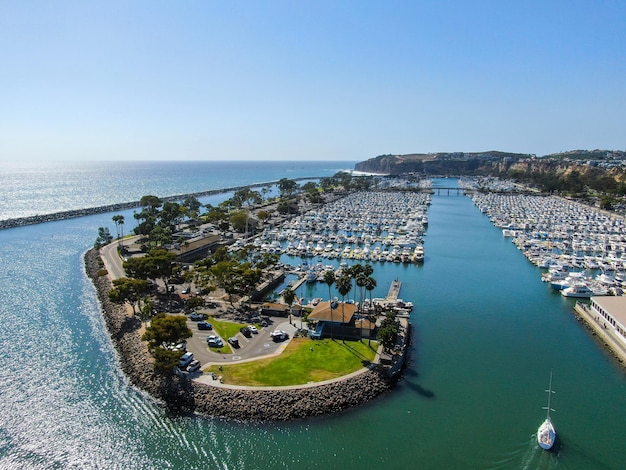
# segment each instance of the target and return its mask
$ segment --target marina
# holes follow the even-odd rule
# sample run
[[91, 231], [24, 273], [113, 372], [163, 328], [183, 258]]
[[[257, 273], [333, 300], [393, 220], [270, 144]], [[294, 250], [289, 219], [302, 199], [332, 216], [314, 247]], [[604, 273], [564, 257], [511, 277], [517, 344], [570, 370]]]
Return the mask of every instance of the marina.
[[[2, 373], [2, 418], [7, 437], [3, 463], [35, 468], [78, 466], [85, 468], [113, 468], [123, 461], [128, 468], [197, 468], [204, 465], [223, 468], [358, 468], [412, 468], [417, 464], [424, 468], [621, 468], [625, 455], [621, 441], [626, 427], [619, 411], [625, 407], [623, 366], [607, 353], [572, 313], [576, 300], [561, 296], [540, 279], [544, 270], [529, 262], [499, 227], [494, 226], [467, 196], [452, 194], [432, 195], [423, 243], [426, 255], [423, 263], [372, 262], [377, 283], [371, 297], [385, 299], [394, 278], [402, 281], [400, 297], [413, 302], [411, 340], [405, 371], [392, 393], [349, 412], [305, 422], [262, 425], [174, 416], [128, 385], [119, 368], [89, 282], [83, 278], [81, 253], [94, 242], [94, 227], [112, 224], [110, 213], [0, 231], [0, 257], [11, 262], [1, 276], [3, 331], [6, 366]], [[544, 452], [537, 444], [537, 425], [546, 417], [539, 408], [545, 401], [546, 378], [552, 368], [558, 381], [558, 442], [552, 452]], [[298, 298], [328, 298], [328, 286], [318, 281], [298, 287]], [[318, 263], [317, 259], [282, 254], [280, 259], [296, 266]], [[25, 354], [34, 359], [28, 373], [18, 374]], [[16, 277], [38, 287], [24, 296], [24, 286], [12, 282]], [[343, 258], [321, 261], [339, 270]], [[454, 180], [433, 180], [433, 186], [450, 186]], [[133, 211], [123, 214], [131, 222]]]
[[593, 295], [622, 295], [626, 286], [626, 227], [623, 217], [555, 196], [491, 193], [474, 193], [471, 197], [473, 202], [502, 232], [504, 237], [511, 240], [530, 262], [543, 270], [542, 279], [566, 297], [588, 298]]
[[[423, 235], [428, 224], [427, 210], [432, 195], [422, 192], [374, 191], [362, 193], [351, 193], [330, 203], [308, 211], [293, 218], [285, 225], [275, 228], [266, 228], [261, 235], [254, 240], [253, 245], [262, 252], [285, 254], [292, 257], [315, 258], [322, 260], [345, 260], [403, 263], [419, 263], [424, 261]], [[311, 281], [316, 280], [311, 273]]]

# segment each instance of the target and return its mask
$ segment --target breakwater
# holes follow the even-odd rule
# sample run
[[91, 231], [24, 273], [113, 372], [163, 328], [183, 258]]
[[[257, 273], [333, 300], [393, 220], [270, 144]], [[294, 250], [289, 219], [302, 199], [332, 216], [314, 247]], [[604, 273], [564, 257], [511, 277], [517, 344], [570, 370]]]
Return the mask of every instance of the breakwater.
[[85, 253], [85, 268], [96, 289], [108, 330], [119, 356], [120, 366], [132, 384], [150, 395], [160, 402], [177, 409], [205, 416], [241, 420], [268, 421], [286, 421], [339, 412], [361, 405], [387, 391], [394, 385], [395, 379], [389, 379], [384, 369], [377, 366], [344, 380], [307, 388], [254, 390], [216, 387], [176, 377], [168, 379], [154, 373], [152, 359], [145, 342], [141, 340], [140, 322], [137, 318], [128, 316], [124, 307], [111, 302], [108, 296], [111, 286], [108, 276], [99, 275], [100, 266], [98, 250], [90, 249]]
[[[140, 200], [92, 207], [83, 208], [38, 215], [0, 220], [0, 229], [4, 229], [55, 221], [117, 211], [127, 210], [140, 207]], [[188, 197], [195, 197], [197, 198], [237, 191], [246, 188], [254, 188], [270, 186], [278, 183], [280, 181], [271, 181], [269, 182], [257, 183], [218, 189], [183, 194], [161, 197], [160, 198], [163, 202], [172, 201], [178, 201], [183, 200]], [[319, 177], [300, 177], [291, 179], [294, 181], [305, 181], [319, 179]]]

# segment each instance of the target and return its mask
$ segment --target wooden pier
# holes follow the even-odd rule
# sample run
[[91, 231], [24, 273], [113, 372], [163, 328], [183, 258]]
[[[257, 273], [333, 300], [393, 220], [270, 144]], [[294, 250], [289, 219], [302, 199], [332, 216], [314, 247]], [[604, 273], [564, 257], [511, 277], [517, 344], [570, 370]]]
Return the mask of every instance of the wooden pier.
[[399, 293], [401, 286], [401, 281], [397, 280], [392, 281], [391, 285], [388, 292], [386, 299], [387, 302], [396, 302], [398, 299]]

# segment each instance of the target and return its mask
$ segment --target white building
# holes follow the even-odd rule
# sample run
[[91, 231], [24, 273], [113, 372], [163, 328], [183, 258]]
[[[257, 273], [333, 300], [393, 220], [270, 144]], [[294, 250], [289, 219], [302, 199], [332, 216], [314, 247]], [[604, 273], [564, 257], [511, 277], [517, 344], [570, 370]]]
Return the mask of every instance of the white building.
[[595, 296], [591, 298], [591, 306], [592, 313], [604, 319], [606, 328], [612, 328], [617, 334], [616, 336], [626, 344], [626, 297], [620, 296]]

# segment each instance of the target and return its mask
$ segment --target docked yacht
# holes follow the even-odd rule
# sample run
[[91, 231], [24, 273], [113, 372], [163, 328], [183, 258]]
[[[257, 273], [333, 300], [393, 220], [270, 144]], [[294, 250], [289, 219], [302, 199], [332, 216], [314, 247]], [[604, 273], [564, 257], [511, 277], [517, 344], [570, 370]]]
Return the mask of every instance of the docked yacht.
[[560, 290], [561, 295], [565, 297], [578, 298], [589, 298], [593, 296], [600, 296], [607, 295], [608, 291], [605, 289], [598, 287], [591, 288], [588, 284], [584, 283], [578, 283], [564, 289]]

